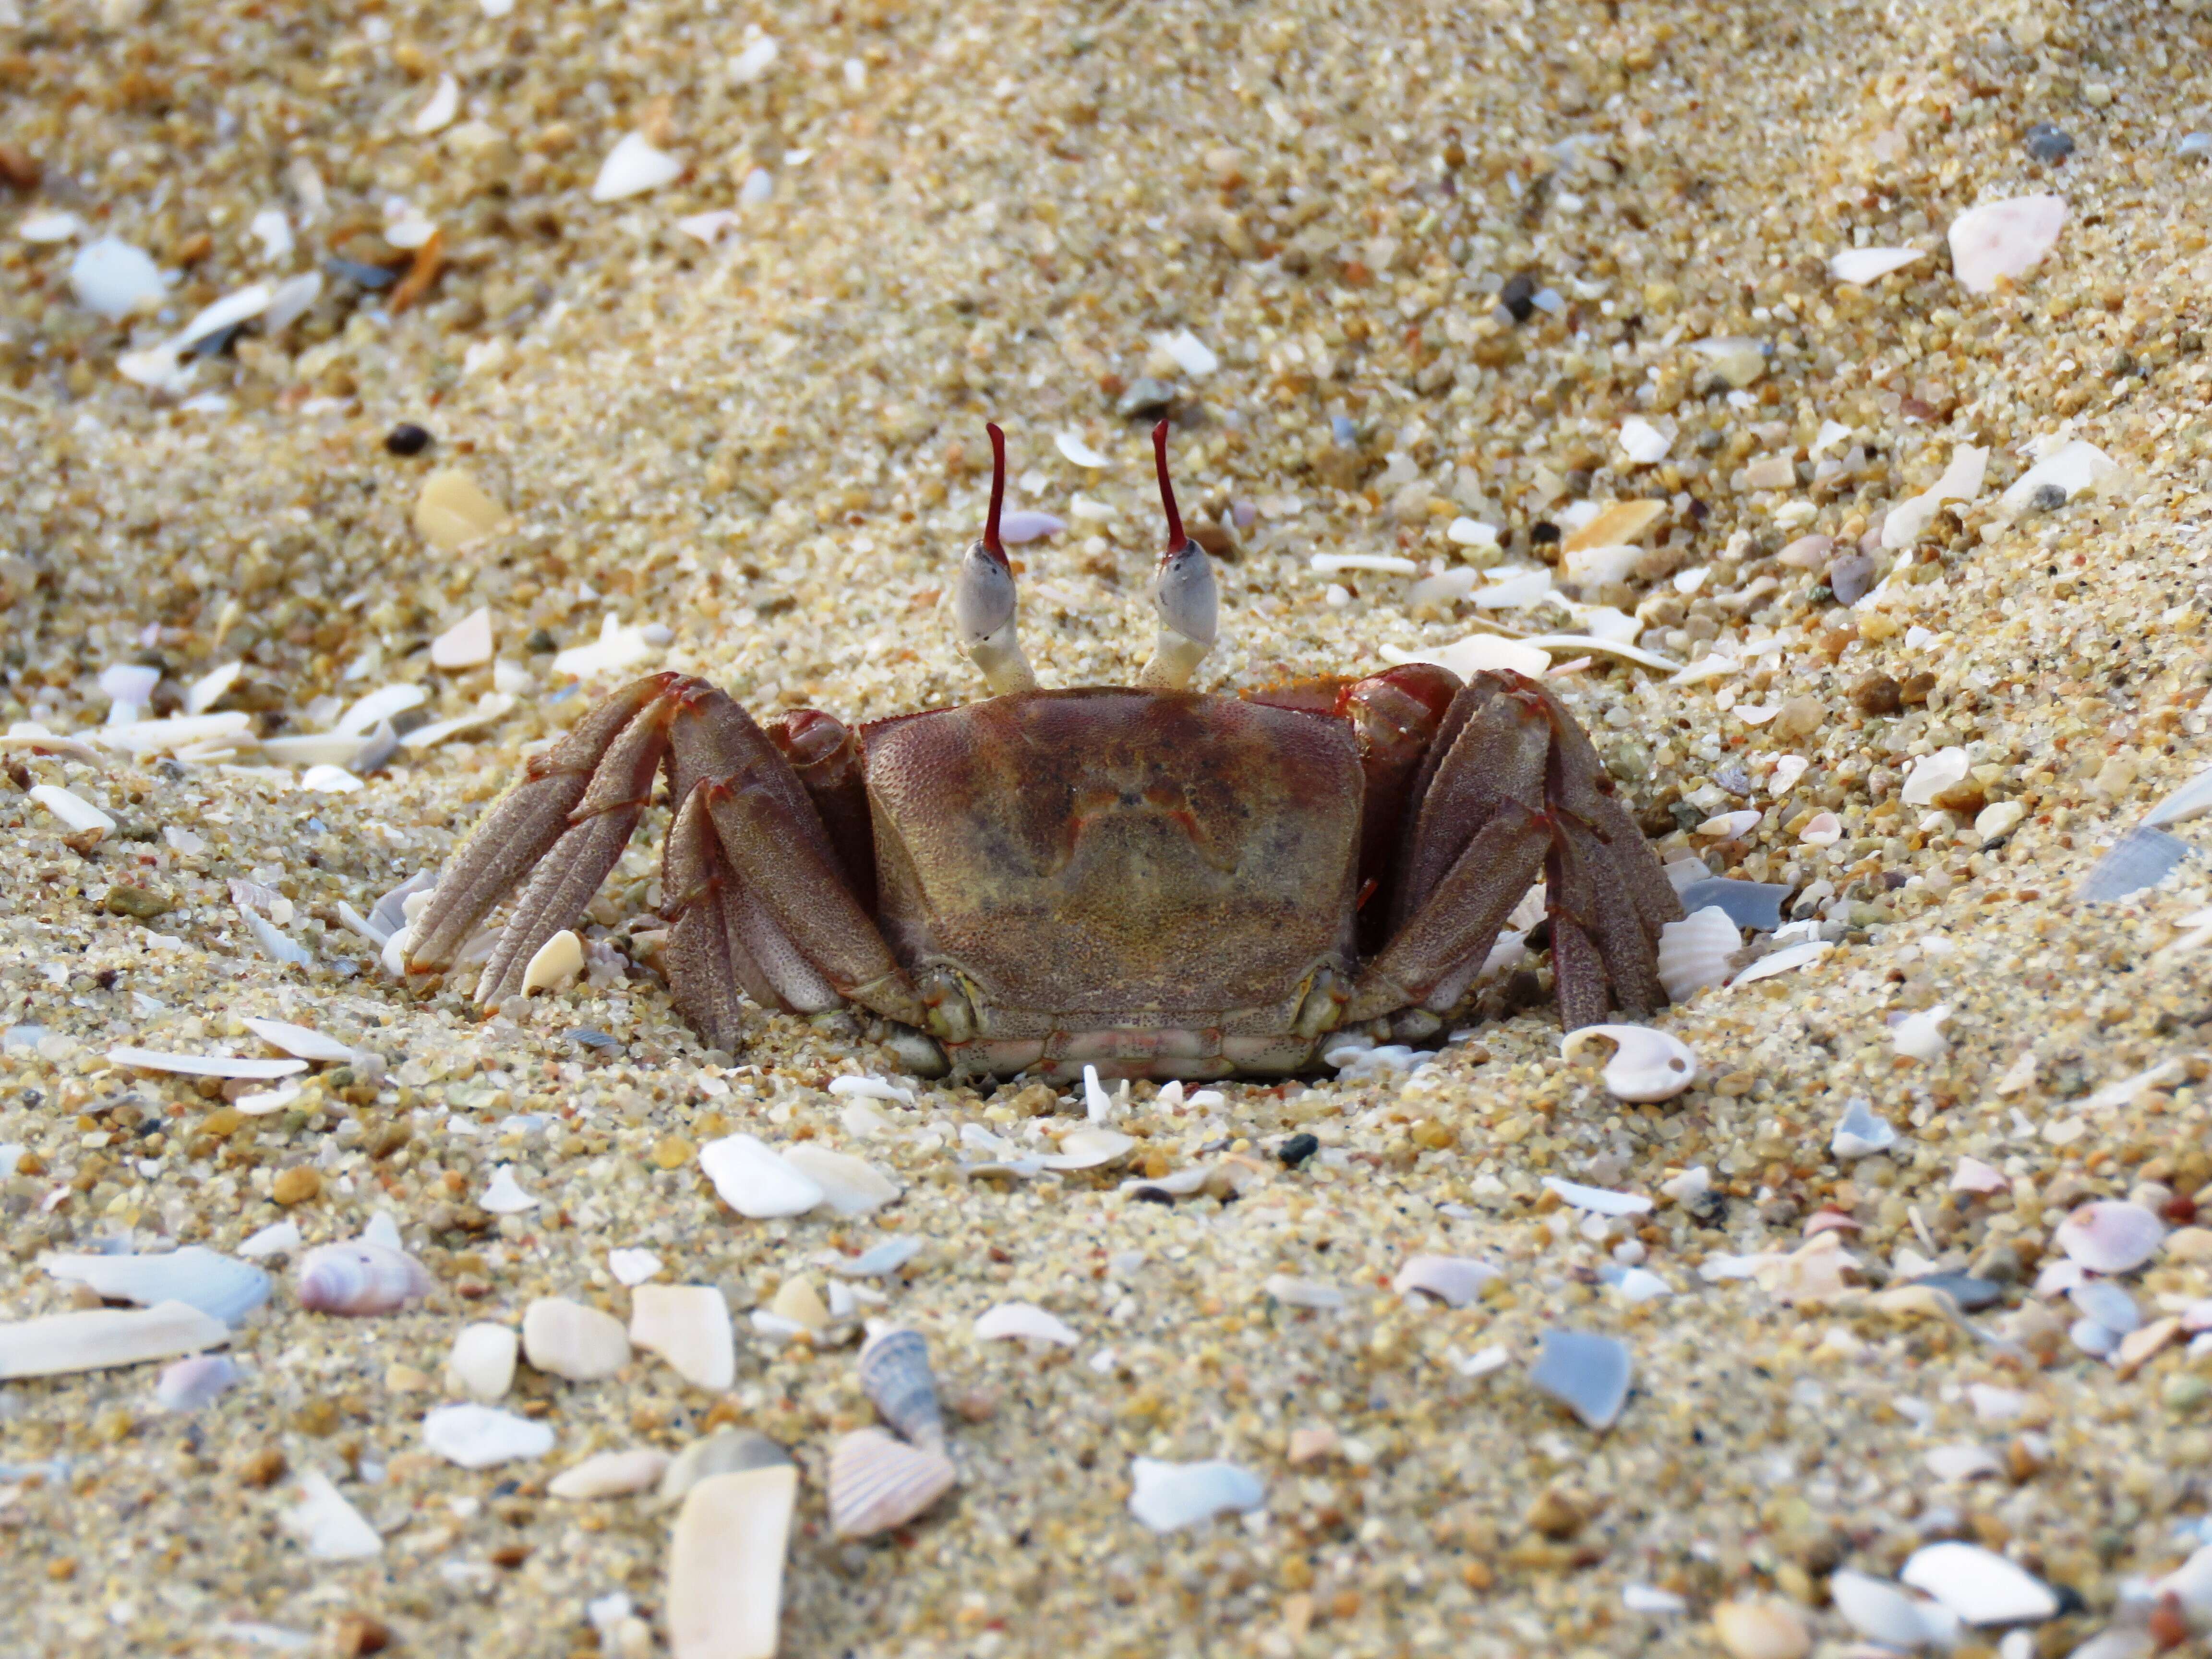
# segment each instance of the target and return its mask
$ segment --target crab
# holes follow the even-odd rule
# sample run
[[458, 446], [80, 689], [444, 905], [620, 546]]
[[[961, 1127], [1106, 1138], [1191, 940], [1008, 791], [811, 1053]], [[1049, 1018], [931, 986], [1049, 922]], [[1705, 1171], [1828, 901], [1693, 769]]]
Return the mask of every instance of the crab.
[[672, 1001], [708, 1045], [735, 1054], [743, 1043], [744, 1001], [793, 1013], [866, 1010], [901, 1065], [920, 1075], [1190, 1078], [1297, 1073], [1352, 1027], [1417, 1042], [1462, 1006], [1507, 917], [1540, 877], [1559, 1010], [1567, 1029], [1663, 1006], [1656, 951], [1662, 926], [1682, 915], [1672, 885], [1576, 721], [1541, 684], [1510, 672], [1456, 676], [1425, 664], [1225, 695], [1191, 689], [1217, 631], [1213, 568], [1178, 517], [1162, 421], [1152, 436], [1168, 542], [1151, 584], [1158, 643], [1132, 686], [1041, 690], [1018, 639], [1018, 587], [1000, 536], [1006, 448], [994, 424], [989, 517], [957, 568], [949, 605], [959, 645], [988, 683], [988, 699], [851, 726], [809, 708], [759, 723], [711, 683], [675, 672], [641, 678], [599, 702], [490, 810], [451, 862], [414, 930], [408, 971], [441, 975], [493, 908], [520, 890], [474, 993], [487, 1011], [521, 996], [533, 955], [580, 916], [623, 853], [664, 770], [674, 812], [664, 848], [665, 971]]

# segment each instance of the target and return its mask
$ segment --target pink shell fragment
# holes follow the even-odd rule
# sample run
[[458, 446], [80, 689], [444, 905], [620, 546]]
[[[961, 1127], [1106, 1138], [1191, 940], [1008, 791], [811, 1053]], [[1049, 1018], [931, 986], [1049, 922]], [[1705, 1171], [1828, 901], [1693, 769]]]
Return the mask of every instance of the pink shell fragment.
[[1802, 1230], [1803, 1235], [1808, 1238], [1827, 1231], [1861, 1231], [1861, 1224], [1842, 1212], [1823, 1209], [1808, 1218]]
[[1987, 1164], [1971, 1157], [1962, 1157], [1950, 1182], [1950, 1190], [1990, 1194], [2008, 1190], [2010, 1183], [2001, 1172]]
[[2064, 199], [2054, 194], [2039, 194], [1982, 204], [1962, 214], [1952, 222], [1948, 234], [1954, 274], [1962, 286], [1975, 295], [1989, 293], [2000, 277], [2019, 278], [2040, 262], [2054, 246], [2068, 215]]
[[2070, 1213], [2057, 1230], [2056, 1241], [2069, 1259], [2088, 1271], [2112, 1274], [2130, 1273], [2150, 1259], [2163, 1239], [2166, 1229], [2157, 1216], [2146, 1207], [2129, 1202], [2108, 1200], [2086, 1204]]

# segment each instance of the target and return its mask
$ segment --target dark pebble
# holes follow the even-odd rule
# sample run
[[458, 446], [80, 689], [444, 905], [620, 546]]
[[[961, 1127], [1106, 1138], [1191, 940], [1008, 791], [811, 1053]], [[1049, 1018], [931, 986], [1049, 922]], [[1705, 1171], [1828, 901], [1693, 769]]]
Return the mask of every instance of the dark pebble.
[[1524, 273], [1510, 277], [1504, 285], [1499, 296], [1500, 302], [1516, 323], [1525, 323], [1534, 311], [1534, 298], [1539, 287], [1534, 279]]
[[1176, 1200], [1170, 1194], [1157, 1187], [1146, 1186], [1134, 1188], [1130, 1195], [1136, 1201], [1171, 1206]]
[[1301, 1133], [1290, 1138], [1278, 1149], [1277, 1155], [1280, 1162], [1287, 1167], [1297, 1168], [1317, 1152], [1320, 1143], [1316, 1136], [1309, 1133]]
[[1873, 674], [1860, 681], [1850, 691], [1852, 701], [1862, 713], [1869, 716], [1893, 717], [1900, 713], [1903, 706], [1900, 684], [1893, 678], [1885, 674]]
[[1529, 534], [1530, 541], [1533, 545], [1547, 545], [1559, 543], [1564, 538], [1559, 526], [1548, 521], [1539, 521], [1531, 527]]
[[403, 422], [395, 426], [385, 437], [384, 445], [387, 452], [396, 456], [410, 457], [419, 454], [429, 447], [433, 441], [431, 434], [422, 426], [410, 422]]
[[2030, 127], [2025, 137], [2025, 146], [2032, 158], [2048, 166], [2062, 162], [2073, 154], [2076, 146], [2073, 137], [2059, 126], [2049, 123], [2039, 123]]
[[2002, 1297], [2003, 1286], [1996, 1281], [1959, 1273], [1938, 1273], [1905, 1281], [1910, 1285], [1927, 1287], [1949, 1296], [1962, 1311], [1973, 1311], [1994, 1304]]
[[2061, 510], [2067, 503], [2069, 495], [2063, 486], [2051, 483], [2045, 483], [2039, 485], [2030, 496], [2029, 504], [2032, 510], [2041, 513], [2051, 513]]
[[558, 648], [557, 642], [546, 629], [540, 628], [532, 633], [526, 642], [526, 652], [531, 654], [542, 654], [556, 653]]

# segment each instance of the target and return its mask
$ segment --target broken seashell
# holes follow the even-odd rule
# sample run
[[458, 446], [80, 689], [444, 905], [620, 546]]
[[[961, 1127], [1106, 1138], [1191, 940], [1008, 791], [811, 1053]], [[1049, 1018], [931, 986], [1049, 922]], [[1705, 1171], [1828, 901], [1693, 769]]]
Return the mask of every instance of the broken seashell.
[[519, 1338], [514, 1329], [495, 1323], [477, 1321], [464, 1327], [456, 1335], [444, 1372], [448, 1388], [483, 1404], [502, 1398], [511, 1386], [519, 1352]]
[[2157, 1215], [2144, 1206], [2126, 1201], [2106, 1200], [2086, 1204], [2068, 1215], [2057, 1230], [2054, 1241], [2071, 1261], [2093, 1272], [2116, 1275], [2130, 1272], [2152, 1258], [2165, 1237], [2165, 1228]]
[[302, 1256], [296, 1271], [298, 1300], [304, 1310], [350, 1316], [368, 1316], [392, 1312], [428, 1294], [435, 1282], [420, 1262], [404, 1252], [357, 1242], [321, 1246]]
[[1322, 1310], [1338, 1310], [1348, 1305], [1343, 1289], [1328, 1282], [1274, 1273], [1265, 1279], [1262, 1287], [1272, 1298], [1284, 1305]]
[[1951, 222], [1948, 233], [1954, 276], [1972, 294], [1990, 293], [2000, 278], [2020, 278], [2039, 264], [2055, 245], [2069, 213], [2063, 198], [2045, 192], [1989, 203], [1967, 210]]
[[653, 191], [681, 177], [684, 164], [680, 158], [659, 149], [640, 132], [625, 134], [604, 160], [590, 192], [594, 203], [606, 204]]
[[375, 1530], [321, 1472], [304, 1472], [298, 1482], [301, 1502], [278, 1516], [281, 1526], [301, 1540], [309, 1556], [318, 1559], [362, 1559], [380, 1555], [382, 1540]]
[[1713, 816], [1699, 823], [1692, 833], [1701, 837], [1720, 840], [1739, 839], [1748, 835], [1758, 827], [1764, 814], [1754, 808]]
[[1909, 1558], [1899, 1576], [1903, 1583], [1928, 1594], [1966, 1624], [1978, 1626], [2042, 1621], [2056, 1616], [2059, 1606], [2057, 1595], [2023, 1568], [1988, 1549], [1960, 1542], [1947, 1541], [1924, 1547]]
[[598, 1453], [564, 1470], [548, 1483], [546, 1490], [553, 1497], [569, 1499], [587, 1499], [626, 1495], [657, 1484], [663, 1478], [671, 1461], [667, 1454], [651, 1448]]
[[[451, 553], [503, 528], [508, 520], [505, 507], [484, 491], [465, 470], [443, 467], [428, 474], [419, 494], [414, 514], [415, 529], [441, 551]], [[350, 733], [360, 704], [342, 719], [337, 730]], [[417, 694], [406, 706], [422, 701], [427, 693], [419, 687], [409, 687]], [[376, 723], [373, 720], [358, 728], [363, 733]]]
[[1061, 1137], [1058, 1152], [1040, 1159], [1043, 1168], [1060, 1171], [1073, 1171], [1104, 1166], [1123, 1158], [1135, 1144], [1134, 1139], [1120, 1132], [1086, 1125], [1072, 1129]]
[[626, 1286], [634, 1287], [651, 1280], [662, 1270], [663, 1261], [654, 1253], [647, 1249], [616, 1248], [609, 1252], [610, 1269], [617, 1281]]
[[1837, 281], [1860, 285], [1869, 284], [1926, 257], [1923, 252], [1905, 248], [1885, 247], [1852, 248], [1839, 251], [1828, 260], [1831, 274]]
[[1819, 847], [1832, 846], [1842, 838], [1842, 825], [1839, 817], [1832, 812], [1823, 811], [1814, 816], [1800, 832], [1800, 841], [1806, 844]]
[[581, 975], [586, 963], [582, 940], [571, 930], [563, 929], [552, 936], [534, 952], [526, 968], [521, 988], [526, 996], [537, 990], [557, 991], [568, 988]]
[[1737, 927], [1759, 932], [1773, 932], [1782, 925], [1780, 906], [1793, 890], [1788, 884], [1763, 883], [1722, 878], [1709, 878], [1694, 881], [1678, 894], [1686, 912], [1693, 913], [1706, 908], [1719, 908]]
[[106, 1058], [112, 1063], [141, 1070], [236, 1079], [271, 1080], [306, 1072], [307, 1062], [296, 1059], [252, 1059], [221, 1055], [200, 1056], [168, 1054], [125, 1045], [108, 1050]]
[[[1611, 1217], [1622, 1217], [1649, 1212], [1653, 1207], [1653, 1201], [1646, 1196], [1567, 1182], [1548, 1176], [1543, 1179], [1543, 1185], [1568, 1206], [1588, 1212]], [[1601, 1032], [1607, 1028], [1585, 1028]], [[1630, 1028], [1640, 1030], [1649, 1028]]]
[[1055, 446], [1061, 455], [1077, 466], [1095, 470], [1111, 466], [1111, 459], [1090, 447], [1081, 438], [1072, 433], [1061, 433], [1055, 437]]
[[1176, 1531], [1225, 1512], [1250, 1512], [1265, 1503], [1265, 1491], [1259, 1480], [1245, 1469], [1222, 1459], [1177, 1464], [1139, 1456], [1133, 1460], [1130, 1512], [1155, 1534]]
[[610, 1315], [565, 1297], [539, 1297], [526, 1308], [521, 1329], [524, 1355], [533, 1368], [576, 1382], [600, 1381], [618, 1370], [630, 1358], [630, 1343], [622, 1324]]
[[1907, 1015], [1892, 1028], [1892, 1042], [1897, 1054], [1929, 1064], [1941, 1059], [1948, 1048], [1948, 1041], [1941, 1029], [1951, 1012], [1948, 1005], [1939, 1004], [1930, 1008]]
[[1610, 1427], [1619, 1416], [1627, 1396], [1632, 1369], [1631, 1352], [1625, 1343], [1600, 1334], [1554, 1328], [1541, 1333], [1540, 1355], [1529, 1375], [1533, 1385], [1565, 1406], [1589, 1427], [1601, 1431]]
[[1899, 1138], [1896, 1128], [1874, 1113], [1869, 1102], [1856, 1096], [1847, 1102], [1845, 1112], [1832, 1138], [1831, 1150], [1839, 1159], [1854, 1160], [1881, 1152], [1895, 1144]]
[[1914, 763], [1899, 793], [1905, 805], [1932, 806], [1937, 796], [1965, 781], [1971, 775], [1971, 761], [1964, 747], [1952, 746], [1920, 757]]
[[1722, 1602], [1711, 1613], [1716, 1638], [1730, 1659], [1802, 1659], [1812, 1650], [1812, 1638], [1801, 1615], [1788, 1601], [1772, 1597], [1753, 1601]]
[[189, 1354], [228, 1341], [229, 1331], [222, 1321], [183, 1302], [167, 1302], [146, 1310], [102, 1310], [54, 1315], [0, 1325], [0, 1379], [64, 1375]]
[[1647, 1026], [1606, 1024], [1583, 1027], [1565, 1036], [1562, 1041], [1562, 1057], [1570, 1060], [1592, 1038], [1605, 1038], [1617, 1045], [1601, 1074], [1607, 1091], [1618, 1099], [1640, 1103], [1661, 1102], [1681, 1094], [1696, 1082], [1700, 1073], [1696, 1054], [1674, 1036]]
[[1790, 945], [1759, 958], [1735, 975], [1729, 982], [1730, 990], [1810, 965], [1832, 951], [1835, 947], [1830, 941], [1814, 939]]
[[268, 1044], [293, 1057], [307, 1061], [345, 1064], [352, 1060], [354, 1049], [339, 1040], [312, 1028], [282, 1020], [246, 1017], [242, 1023]]
[[841, 1538], [866, 1538], [902, 1525], [929, 1510], [957, 1480], [954, 1466], [940, 1450], [905, 1445], [878, 1429], [862, 1429], [842, 1437], [833, 1449], [827, 1477], [828, 1504], [833, 1532]]
[[944, 1423], [924, 1337], [914, 1330], [895, 1327], [878, 1329], [871, 1334], [858, 1356], [858, 1372], [861, 1386], [885, 1422], [907, 1440], [919, 1446], [941, 1450], [944, 1443]]
[[292, 1253], [302, 1243], [302, 1237], [296, 1223], [289, 1219], [263, 1227], [239, 1245], [237, 1252], [240, 1256], [254, 1259]]
[[680, 1501], [696, 1483], [716, 1475], [744, 1472], [752, 1469], [789, 1466], [793, 1461], [784, 1449], [766, 1436], [752, 1431], [727, 1430], [691, 1443], [678, 1452], [662, 1477], [655, 1500], [663, 1505]]
[[489, 607], [480, 607], [432, 641], [429, 654], [433, 665], [447, 670], [481, 666], [491, 659], [494, 650], [494, 634]]
[[799, 1276], [785, 1281], [767, 1310], [775, 1317], [803, 1331], [817, 1334], [826, 1329], [832, 1320], [829, 1310], [809, 1279]]
[[839, 1214], [849, 1217], [866, 1214], [897, 1200], [902, 1190], [898, 1184], [873, 1165], [856, 1157], [802, 1143], [781, 1154], [784, 1164], [820, 1188], [829, 1206]]
[[494, 1214], [509, 1214], [519, 1213], [536, 1206], [539, 1200], [522, 1190], [510, 1164], [500, 1164], [497, 1168], [480, 1202], [482, 1208]]
[[156, 1386], [156, 1398], [167, 1410], [189, 1413], [211, 1402], [243, 1375], [240, 1367], [226, 1354], [202, 1354], [177, 1361], [163, 1370]]
[[781, 1593], [798, 1477], [797, 1468], [787, 1463], [701, 1479], [686, 1494], [669, 1545], [665, 1615], [668, 1639], [675, 1659], [773, 1659], [778, 1646]]
[[976, 1337], [985, 1340], [1020, 1338], [1073, 1346], [1081, 1340], [1077, 1333], [1056, 1317], [1032, 1304], [1016, 1302], [998, 1304], [977, 1318], [973, 1329]]
[[550, 1425], [481, 1404], [456, 1404], [434, 1408], [424, 1417], [422, 1434], [427, 1449], [463, 1468], [481, 1469], [507, 1462], [542, 1456], [551, 1449], [556, 1437]]
[[264, 1271], [204, 1247], [189, 1246], [172, 1253], [155, 1255], [46, 1254], [37, 1262], [54, 1277], [86, 1284], [105, 1298], [150, 1306], [167, 1302], [182, 1302], [232, 1326], [268, 1298], [273, 1285]]
[[820, 1184], [792, 1165], [756, 1137], [740, 1133], [708, 1143], [700, 1149], [699, 1163], [725, 1203], [748, 1218], [758, 1219], [801, 1215], [825, 1200], [826, 1194]]
[[1483, 1285], [1501, 1276], [1498, 1269], [1475, 1259], [1421, 1255], [1407, 1260], [1393, 1279], [1393, 1289], [1409, 1300], [1416, 1291], [1432, 1297], [1455, 1309], [1466, 1306], [1480, 1294]]
[[730, 1389], [736, 1376], [734, 1338], [727, 1303], [721, 1291], [714, 1286], [645, 1284], [633, 1290], [629, 1340], [635, 1347], [660, 1355], [685, 1381], [701, 1388], [720, 1392]]
[[1706, 906], [1678, 921], [1662, 925], [1656, 962], [1658, 975], [1672, 1002], [1687, 1001], [1699, 989], [1724, 983], [1729, 974], [1734, 956], [1741, 945], [1741, 933], [1724, 910], [1717, 906]]

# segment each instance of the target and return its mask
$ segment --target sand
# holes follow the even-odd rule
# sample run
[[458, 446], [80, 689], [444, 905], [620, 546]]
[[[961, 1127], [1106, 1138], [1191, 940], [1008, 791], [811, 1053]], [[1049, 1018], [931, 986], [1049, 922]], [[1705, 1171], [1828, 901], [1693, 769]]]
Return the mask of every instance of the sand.
[[[2060, 1592], [2057, 1613], [1961, 1652], [2131, 1654], [2190, 1615], [2149, 1588], [2204, 1540], [2207, 1376], [2184, 1328], [2212, 1287], [2194, 1196], [2207, 1184], [2202, 869], [2103, 904], [2072, 896], [2107, 848], [2204, 764], [2207, 204], [2207, 15], [2130, 7], [1098, 9], [587, 7], [296, 9], [0, 0], [0, 721], [97, 742], [114, 665], [153, 665], [152, 719], [226, 663], [240, 734], [178, 757], [12, 738], [0, 803], [0, 1133], [10, 1320], [97, 1303], [35, 1265], [41, 1251], [239, 1244], [285, 1218], [314, 1247], [389, 1214], [437, 1289], [403, 1311], [349, 1321], [301, 1310], [289, 1275], [231, 1336], [243, 1379], [195, 1413], [161, 1409], [151, 1364], [0, 1385], [0, 1570], [15, 1653], [598, 1653], [659, 1650], [671, 1515], [646, 1496], [563, 1500], [546, 1483], [586, 1455], [757, 1429], [801, 1466], [781, 1623], [786, 1654], [1630, 1654], [1851, 1641], [1826, 1585], [1955, 1538], [2003, 1553]], [[742, 1054], [706, 1053], [674, 1015], [655, 962], [659, 809], [590, 912], [590, 977], [486, 1024], [459, 993], [410, 994], [340, 916], [435, 866], [529, 755], [617, 681], [555, 665], [616, 617], [639, 664], [707, 674], [761, 714], [805, 704], [861, 720], [976, 695], [940, 592], [982, 509], [988, 418], [1009, 430], [1017, 506], [1069, 525], [1020, 549], [1027, 650], [1047, 684], [1125, 682], [1150, 644], [1143, 589], [1158, 541], [1143, 431], [1170, 406], [1185, 514], [1218, 554], [1224, 627], [1210, 684], [1364, 669], [1497, 633], [1613, 633], [1693, 676], [1562, 647], [1553, 672], [1663, 856], [1788, 886], [1817, 962], [1665, 1012], [1703, 1074], [1673, 1101], [1630, 1106], [1559, 1053], [1544, 956], [1410, 1076], [1377, 1064], [1174, 1104], [1139, 1084], [1112, 1118], [1139, 1146], [1119, 1168], [971, 1177], [972, 1125], [1035, 1152], [1082, 1118], [1082, 1096], [921, 1085], [866, 1122], [828, 1081], [893, 1067], [851, 1019], [757, 1016]], [[629, 1314], [608, 1251], [636, 1246], [736, 1310], [737, 1382], [703, 1390], [647, 1352], [596, 1382], [521, 1368], [504, 1404], [554, 1429], [551, 1454], [471, 1473], [423, 1447], [454, 1334], [556, 1294]], [[821, 1481], [837, 1436], [874, 1420], [853, 1367], [860, 1313], [928, 1337], [961, 1485], [921, 1520], [866, 1543], [831, 1538]], [[732, 1132], [860, 1155], [902, 1188], [872, 1215], [748, 1221], [716, 1198], [696, 1148]], [[2173, 1230], [2122, 1285], [2164, 1346], [2118, 1366], [2074, 1340], [2057, 1226], [2092, 1199], [2135, 1201]], [[358, 1051], [262, 1116], [111, 1048], [268, 1055], [244, 1016], [307, 1024]], [[339, 779], [254, 740], [329, 731], [357, 696], [419, 685], [401, 719], [484, 722]], [[2066, 204], [2050, 253], [1986, 294], [1957, 280], [1945, 230], [1975, 204], [2047, 192]], [[1129, 1512], [1135, 1458], [1233, 1461], [1265, 1488], [1263, 1508], [1161, 1537]], [[817, 1340], [754, 1327], [787, 1283], [895, 1234], [926, 1248]], [[1597, 1433], [1531, 1386], [1542, 1334], [1564, 1328], [1626, 1343], [1632, 1392]], [[77, 301], [70, 262], [106, 235], [176, 275], [157, 312], [111, 323]], [[198, 361], [158, 349], [216, 301], [320, 271], [308, 308]], [[281, 1522], [324, 1478], [381, 1534], [374, 1559], [319, 1560]], [[1534, 565], [1587, 606], [1482, 609], [1417, 578]], [[2078, 439], [2112, 464], [2058, 505], [2003, 502], [2038, 452]], [[1606, 570], [1559, 548], [1595, 506], [1644, 498], [1662, 510]], [[1481, 1258], [1499, 1279], [1457, 1310], [1390, 1288], [1416, 1254]], [[1975, 447], [1987, 477], [1893, 549], [1883, 520]], [[602, 161], [632, 132], [683, 166], [658, 189], [595, 202]], [[1065, 1321], [1075, 1347], [978, 1339], [976, 1316], [1018, 1300]], [[1652, 1197], [1650, 1212], [1607, 1219], [1563, 1206], [1547, 1176]], [[483, 606], [495, 661], [434, 667], [430, 641]], [[1830, 1143], [1855, 1097], [1899, 1136], [1851, 1160]], [[1962, 1321], [1905, 1281], [1936, 1271], [1995, 1287]], [[1826, 264], [1854, 245], [1925, 256], [1860, 286]], [[426, 480], [457, 468], [490, 503], [419, 518]], [[116, 821], [88, 838], [27, 794], [51, 784]], [[1121, 1189], [1204, 1164], [1212, 1186], [1164, 1205]], [[1906, 801], [1917, 763], [1957, 748], [1940, 795]], [[1672, 1293], [1636, 1304], [1601, 1277], [1634, 1265]], [[1632, 416], [1665, 441], [1656, 463], [1622, 447]], [[534, 1206], [483, 1208], [501, 1165]], [[2035, 123], [2070, 134], [2063, 161], [2030, 154]], [[1316, 553], [1410, 565], [1316, 570]]]

